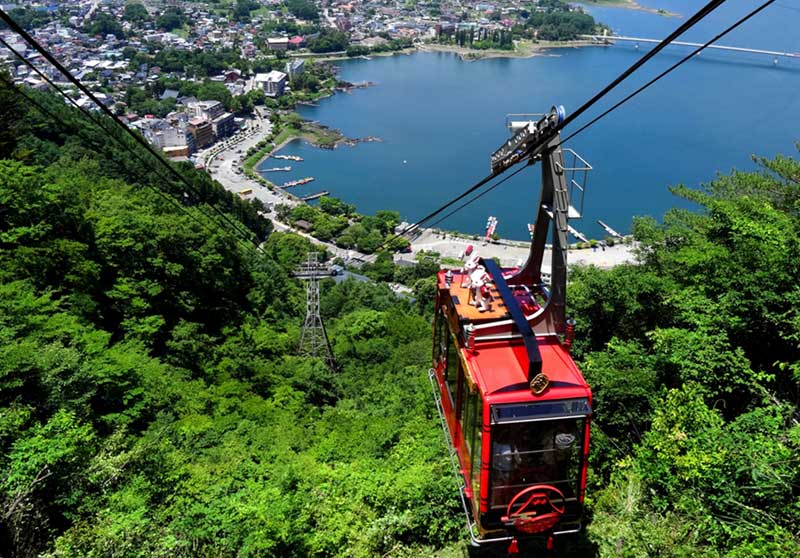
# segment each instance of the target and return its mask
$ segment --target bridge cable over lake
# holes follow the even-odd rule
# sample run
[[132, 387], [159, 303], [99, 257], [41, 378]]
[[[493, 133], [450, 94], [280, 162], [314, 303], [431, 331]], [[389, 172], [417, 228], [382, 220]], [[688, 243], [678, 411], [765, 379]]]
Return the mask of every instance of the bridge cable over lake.
[[[671, 44], [677, 46], [700, 47], [707, 49], [712, 49], [732, 52], [747, 53], [770, 56], [775, 58], [775, 64], [779, 57], [800, 59], [800, 53], [795, 53], [758, 49], [712, 44], [704, 45], [700, 43], [681, 41], [672, 41]], [[626, 42], [641, 43], [649, 43], [656, 44], [662, 42], [658, 39], [634, 37], [615, 35], [580, 35], [580, 38], [589, 39], [603, 44], [612, 45], [617, 41]]]

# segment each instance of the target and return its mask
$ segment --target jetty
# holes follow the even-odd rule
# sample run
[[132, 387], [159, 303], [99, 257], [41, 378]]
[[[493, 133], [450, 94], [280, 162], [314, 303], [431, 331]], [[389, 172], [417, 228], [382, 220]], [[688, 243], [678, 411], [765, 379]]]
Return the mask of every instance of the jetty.
[[[774, 57], [774, 63], [777, 65], [778, 57], [793, 58], [800, 58], [800, 53], [795, 53], [757, 49], [712, 44], [704, 48], [733, 52], [746, 53], [764, 55]], [[615, 41], [627, 42], [640, 43], [649, 43], [656, 44], [661, 42], [661, 39], [656, 39], [614, 35], [580, 35], [580, 37], [606, 44], [613, 45]], [[704, 44], [684, 41], [672, 41], [670, 45], [694, 47], [695, 48], [702, 47]]]
[[275, 159], [288, 160], [299, 162], [303, 161], [303, 158], [299, 156], [291, 155], [271, 154], [270, 156]]
[[601, 220], [598, 219], [597, 222], [611, 237], [619, 239], [623, 239], [623, 235], [620, 234], [613, 229], [608, 225]]
[[573, 235], [576, 238], [582, 241], [583, 242], [589, 242], [588, 238], [583, 234], [578, 231], [571, 226], [568, 225], [568, 229], [569, 233]]
[[323, 190], [323, 191], [301, 197], [300, 199], [305, 202], [311, 201], [328, 195], [331, 193], [327, 190]]
[[292, 170], [292, 166], [287, 166], [283, 167], [277, 167], [265, 169], [262, 169], [262, 172], [288, 172]]
[[281, 185], [280, 188], [285, 189], [305, 184], [309, 183], [315, 180], [312, 176], [300, 179], [287, 182]]

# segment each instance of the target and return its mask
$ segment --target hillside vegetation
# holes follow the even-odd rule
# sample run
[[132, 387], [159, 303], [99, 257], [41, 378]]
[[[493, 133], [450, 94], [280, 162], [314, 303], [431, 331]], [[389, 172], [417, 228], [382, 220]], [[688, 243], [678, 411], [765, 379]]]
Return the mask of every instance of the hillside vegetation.
[[[340, 370], [332, 373], [318, 360], [294, 357], [305, 305], [303, 288], [288, 275], [311, 247], [300, 237], [273, 232], [257, 208], [228, 194], [205, 175], [183, 168], [199, 193], [184, 195], [184, 188], [142, 167], [58, 99], [37, 93], [34, 97], [63, 121], [52, 123], [7, 89], [0, 89], [0, 555], [11, 557], [154, 557], [427, 556], [456, 553], [464, 525], [425, 374], [430, 360], [430, 305], [396, 298], [383, 283], [324, 282], [322, 308]], [[662, 222], [638, 219], [634, 232], [641, 243], [640, 264], [603, 271], [591, 268], [573, 270], [568, 299], [579, 326], [576, 354], [596, 395], [587, 534], [560, 544], [566, 555], [617, 557], [672, 556], [784, 557], [799, 554], [800, 428], [797, 421], [800, 326], [799, 245], [800, 165], [790, 158], [761, 161], [761, 171], [721, 177], [702, 189], [677, 188], [675, 193], [698, 204], [698, 211], [672, 210]], [[256, 241], [266, 240], [261, 254], [218, 229], [200, 226], [207, 203], [242, 223]], [[157, 186], [182, 200], [178, 207], [144, 185]]]

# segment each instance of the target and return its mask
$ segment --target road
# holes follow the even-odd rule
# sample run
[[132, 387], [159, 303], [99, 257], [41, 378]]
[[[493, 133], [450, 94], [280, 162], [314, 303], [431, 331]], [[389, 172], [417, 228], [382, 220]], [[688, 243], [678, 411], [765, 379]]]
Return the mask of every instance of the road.
[[[247, 123], [245, 129], [225, 141], [199, 153], [198, 160], [205, 163], [208, 172], [228, 190], [237, 193], [249, 189], [253, 191], [251, 195], [261, 200], [267, 207], [272, 208], [277, 204], [297, 205], [302, 202], [279, 190], [273, 191], [244, 175], [242, 168], [243, 159], [248, 149], [270, 134], [272, 124], [259, 115]], [[473, 245], [475, 253], [483, 257], [498, 258], [503, 266], [511, 267], [523, 263], [528, 257], [529, 243], [503, 240], [496, 243], [472, 240], [424, 228], [422, 234], [411, 243], [412, 253], [395, 255], [395, 261], [416, 261], [416, 254], [421, 250], [438, 252], [442, 257], [459, 259], [469, 245]], [[616, 245], [603, 250], [599, 248], [595, 251], [589, 249], [569, 251], [569, 264], [595, 265], [604, 269], [635, 260], [630, 246]], [[349, 263], [374, 261], [374, 256], [369, 256], [353, 250], [342, 249], [329, 242], [320, 241], [309, 234], [298, 231], [273, 218], [275, 230], [298, 234], [327, 249], [329, 253]], [[542, 269], [546, 274], [550, 271], [550, 252], [546, 251]]]
[[[474, 253], [482, 257], [498, 258], [502, 266], [509, 267], [520, 265], [526, 261], [529, 251], [529, 243], [523, 242], [502, 240], [496, 243], [482, 240], [477, 241], [427, 229], [411, 243], [412, 254], [399, 254], [395, 260], [415, 261], [415, 254], [422, 250], [438, 252], [442, 257], [459, 259], [469, 245], [473, 245]], [[570, 264], [594, 265], [603, 268], [610, 268], [621, 264], [635, 261], [631, 245], [617, 244], [604, 250], [599, 247], [595, 250], [589, 249], [573, 250], [569, 252], [568, 260]], [[550, 273], [551, 251], [546, 249], [541, 271]]]
[[269, 120], [258, 117], [247, 122], [246, 126], [243, 130], [227, 140], [198, 153], [198, 161], [204, 164], [209, 174], [223, 185], [227, 190], [237, 194], [244, 190], [253, 190], [251, 195], [259, 199], [271, 208], [277, 203], [295, 204], [299, 202], [279, 192], [275, 192], [246, 176], [242, 168], [243, 161], [248, 150], [270, 135], [272, 128], [272, 124]]

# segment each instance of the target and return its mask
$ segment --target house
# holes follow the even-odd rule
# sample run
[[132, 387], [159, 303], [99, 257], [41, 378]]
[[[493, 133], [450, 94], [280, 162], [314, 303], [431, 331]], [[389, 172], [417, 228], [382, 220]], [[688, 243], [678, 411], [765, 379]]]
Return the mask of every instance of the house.
[[304, 37], [300, 36], [296, 36], [289, 39], [289, 48], [297, 49], [302, 48], [306, 46], [306, 41]]
[[165, 90], [160, 97], [160, 100], [171, 99], [175, 99], [177, 100], [179, 94], [178, 90], [166, 89]]

